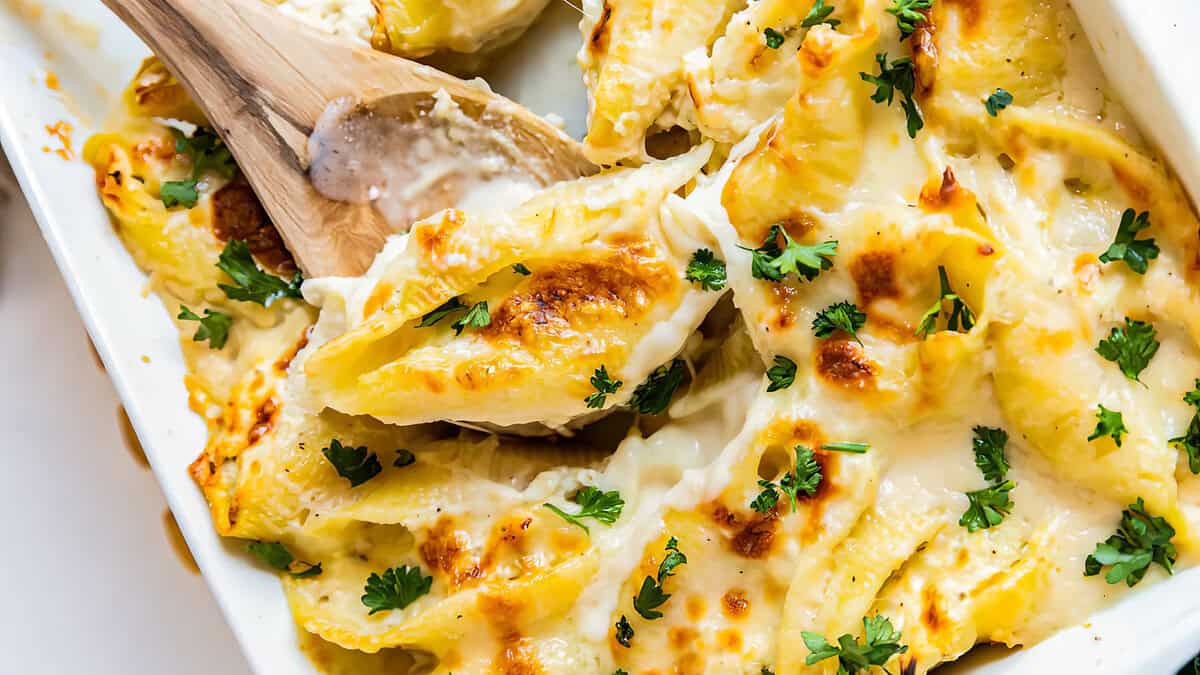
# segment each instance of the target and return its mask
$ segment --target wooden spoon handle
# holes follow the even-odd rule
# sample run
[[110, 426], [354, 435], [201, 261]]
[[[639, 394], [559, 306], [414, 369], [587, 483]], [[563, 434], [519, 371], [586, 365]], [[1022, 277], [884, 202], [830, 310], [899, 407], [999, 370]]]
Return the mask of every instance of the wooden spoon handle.
[[362, 94], [364, 73], [389, 73], [381, 89], [412, 65], [408, 62], [356, 47], [302, 25], [257, 0], [104, 0], [105, 4], [151, 47], [182, 83], [228, 145], [306, 276], [361, 274], [385, 239], [390, 229], [369, 205], [355, 206], [327, 200], [314, 190], [308, 178], [307, 140], [319, 115], [333, 97]]

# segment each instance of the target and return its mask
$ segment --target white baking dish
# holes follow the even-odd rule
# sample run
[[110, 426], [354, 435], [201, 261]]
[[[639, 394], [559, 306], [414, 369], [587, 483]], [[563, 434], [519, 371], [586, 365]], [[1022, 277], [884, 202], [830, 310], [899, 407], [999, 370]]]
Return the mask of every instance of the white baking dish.
[[[146, 281], [116, 237], [95, 194], [91, 167], [42, 150], [58, 147], [45, 127], [61, 119], [72, 123], [75, 150], [94, 131], [146, 51], [96, 0], [10, 0], [0, 4], [0, 137], [52, 251], [138, 433], [170, 505], [205, 576], [254, 669], [260, 673], [313, 673], [297, 647], [295, 629], [275, 575], [262, 571], [214, 533], [206, 504], [185, 470], [204, 444], [204, 426], [187, 408], [177, 334], [158, 299], [141, 292]], [[1076, 8], [1116, 87], [1140, 118], [1144, 130], [1163, 147], [1192, 194], [1200, 194], [1200, 105], [1200, 47], [1190, 33], [1200, 26], [1200, 4], [1192, 0], [1155, 0], [1133, 6], [1118, 0], [1077, 0]], [[1192, 609], [1200, 592], [1200, 568], [1151, 587], [1042, 644], [995, 661], [996, 650], [987, 650], [954, 670], [983, 673], [1071, 673], [1168, 675], [1200, 647], [1200, 610]], [[562, 115], [573, 133], [582, 130], [584, 98], [577, 71], [570, 63], [576, 41], [571, 10], [557, 4], [549, 19], [534, 29], [539, 44], [504, 60], [505, 73], [492, 84], [539, 111]], [[61, 80], [61, 93], [46, 86], [48, 69]], [[167, 597], [161, 611], [172, 611]]]

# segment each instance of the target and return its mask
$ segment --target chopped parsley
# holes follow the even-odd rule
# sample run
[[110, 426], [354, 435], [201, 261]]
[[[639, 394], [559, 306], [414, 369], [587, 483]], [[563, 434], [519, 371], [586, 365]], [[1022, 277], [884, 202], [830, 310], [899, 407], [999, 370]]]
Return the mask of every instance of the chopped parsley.
[[825, 443], [820, 446], [822, 450], [844, 452], [856, 454], [864, 454], [870, 449], [870, 445], [866, 443], [840, 442], [834, 442], [832, 443]]
[[834, 6], [825, 4], [825, 0], [816, 0], [801, 24], [801, 27], [810, 28], [822, 24], [827, 24], [832, 27], [836, 28], [841, 22], [840, 20], [827, 18], [836, 10]]
[[1122, 519], [1118, 531], [1096, 546], [1094, 553], [1088, 556], [1085, 562], [1085, 576], [1094, 576], [1099, 574], [1103, 567], [1111, 566], [1104, 578], [1110, 585], [1124, 581], [1131, 587], [1137, 584], [1144, 576], [1152, 562], [1159, 564], [1171, 575], [1176, 558], [1176, 548], [1170, 541], [1175, 533], [1174, 528], [1162, 517], [1152, 516], [1146, 511], [1143, 499], [1139, 497], [1136, 502], [1122, 512]]
[[861, 79], [876, 86], [876, 90], [870, 98], [877, 103], [886, 103], [889, 107], [893, 103], [896, 90], [902, 94], [901, 106], [906, 116], [906, 126], [909, 137], [915, 139], [916, 135], [924, 126], [922, 115], [913, 97], [915, 89], [915, 75], [912, 60], [907, 57], [897, 59], [888, 64], [886, 51], [875, 55], [880, 71], [879, 75], [873, 75], [863, 72], [859, 73]]
[[979, 426], [974, 427], [973, 448], [975, 456], [975, 463], [987, 481], [997, 483], [1004, 479], [1010, 466], [1005, 453], [1005, 449], [1008, 439], [1008, 433], [1002, 429]]
[[828, 306], [817, 314], [812, 324], [812, 328], [816, 337], [822, 339], [830, 337], [837, 331], [842, 331], [857, 341], [862, 344], [856, 332], [864, 326], [868, 316], [853, 303], [844, 301]]
[[640, 413], [652, 415], [659, 415], [666, 410], [675, 392], [682, 383], [685, 371], [685, 363], [682, 359], [676, 358], [671, 363], [660, 366], [641, 384], [636, 387], [633, 394], [629, 405]]
[[209, 309], [205, 309], [203, 318], [185, 306], [181, 304], [178, 319], [188, 321], [198, 321], [200, 325], [192, 339], [197, 342], [208, 340], [211, 349], [218, 350], [223, 348], [227, 341], [228, 335], [232, 322], [232, 317], [227, 314]]
[[893, 5], [885, 10], [895, 16], [902, 41], [906, 39], [914, 33], [919, 25], [926, 22], [927, 16], [919, 10], [931, 9], [934, 0], [893, 0]]
[[1117, 447], [1121, 447], [1124, 435], [1128, 433], [1121, 412], [1108, 409], [1101, 403], [1098, 407], [1096, 428], [1087, 440], [1092, 441], [1105, 436], [1111, 437]]
[[240, 240], [230, 240], [219, 256], [217, 267], [224, 272], [233, 280], [235, 285], [217, 284], [227, 297], [233, 300], [252, 302], [268, 307], [276, 300], [282, 298], [302, 298], [300, 287], [303, 280], [301, 273], [297, 272], [291, 280], [285, 280], [261, 270], [255, 262], [249, 248], [245, 242]]
[[862, 644], [851, 634], [844, 634], [838, 638], [837, 645], [830, 644], [822, 635], [804, 630], [801, 635], [806, 647], [812, 652], [806, 657], [805, 664], [812, 665], [830, 658], [837, 658], [839, 667], [838, 671], [839, 675], [855, 675], [860, 671], [867, 671], [872, 666], [883, 666], [894, 656], [906, 652], [908, 647], [900, 644], [901, 633], [895, 630], [890, 621], [881, 615], [870, 617], [863, 617], [864, 639]]
[[[752, 276], [757, 279], [779, 282], [783, 281], [789, 273], [795, 274], [797, 278], [812, 281], [823, 271], [832, 268], [832, 258], [837, 255], [838, 242], [832, 240], [809, 246], [796, 243], [781, 225], [773, 225], [762, 245], [758, 249], [741, 248], [752, 252]], [[784, 241], [784, 247], [780, 248], [778, 241], [781, 236]]]
[[516, 273], [525, 276], [531, 275], [529, 268], [522, 263], [516, 263], [511, 266], [512, 270]]
[[444, 303], [438, 307], [424, 315], [417, 327], [430, 327], [438, 323], [451, 314], [468, 309], [458, 297], [454, 297]]
[[182, 181], [165, 181], [160, 187], [160, 199], [165, 207], [183, 206], [189, 209], [194, 207], [199, 199], [198, 183], [200, 179], [206, 171], [212, 171], [227, 179], [232, 179], [236, 173], [237, 167], [228, 148], [223, 142], [211, 129], [199, 128], [190, 138], [176, 131], [175, 149], [177, 154], [188, 157], [193, 165], [190, 179]]
[[248, 550], [255, 555], [265, 564], [278, 571], [285, 572], [295, 578], [308, 578], [320, 575], [322, 571], [321, 563], [298, 562], [282, 543], [252, 542], [248, 545]]
[[581, 507], [577, 514], [569, 514], [558, 507], [549, 503], [542, 505], [568, 522], [578, 526], [590, 533], [589, 528], [581, 519], [591, 518], [604, 524], [611, 525], [620, 517], [625, 503], [617, 490], [604, 492], [593, 486], [583, 486], [569, 498]]
[[1189, 468], [1193, 474], [1200, 474], [1200, 379], [1196, 379], [1194, 384], [1196, 388], [1184, 395], [1183, 400], [1197, 410], [1194, 414], [1184, 435], [1169, 439], [1168, 444], [1182, 451], [1187, 455]]
[[477, 329], [486, 327], [492, 324], [487, 301], [481, 301], [471, 307], [466, 314], [451, 324], [452, 327], [457, 335], [461, 335], [464, 329], [469, 327]]
[[986, 529], [999, 524], [1009, 513], [1014, 505], [1008, 493], [1016, 486], [1010, 479], [983, 489], [972, 491], [966, 493], [969, 503], [968, 508], [961, 517], [959, 523], [973, 533], [981, 529]]
[[703, 290], [712, 291], [718, 291], [726, 287], [726, 266], [723, 260], [717, 259], [712, 251], [706, 248], [697, 250], [692, 256], [685, 273], [685, 279], [694, 283], [698, 283]]
[[997, 88], [993, 93], [988, 96], [985, 102], [986, 109], [989, 115], [993, 117], [997, 117], [999, 112], [1011, 105], [1014, 100], [1012, 94], [1002, 88]]
[[774, 365], [767, 370], [766, 374], [770, 383], [766, 392], [772, 392], [789, 388], [794, 382], [797, 370], [797, 366], [795, 362], [788, 358], [777, 354], [774, 358]]
[[1107, 360], [1116, 363], [1128, 379], [1140, 383], [1140, 374], [1147, 366], [1159, 348], [1159, 343], [1156, 338], [1156, 330], [1153, 325], [1147, 322], [1132, 320], [1126, 316], [1124, 326], [1113, 328], [1108, 337], [1100, 341], [1095, 351]]
[[768, 48], [777, 49], [782, 46], [785, 40], [785, 36], [773, 28], [769, 27], [764, 30], [764, 39]]
[[923, 316], [915, 335], [925, 338], [937, 331], [937, 320], [944, 312], [945, 302], [951, 302], [951, 310], [947, 317], [946, 330], [957, 332], [968, 332], [974, 327], [976, 319], [974, 314], [961, 297], [952, 290], [944, 266], [938, 266], [940, 289], [940, 295], [938, 299]]
[[626, 616], [623, 614], [615, 625], [616, 630], [615, 635], [617, 642], [626, 648], [630, 648], [632, 639], [634, 636], [634, 630], [628, 621]]
[[666, 579], [674, 574], [675, 569], [679, 566], [687, 563], [687, 558], [679, 549], [677, 539], [672, 535], [665, 546], [667, 554], [660, 563], [656, 577], [646, 576], [634, 601], [634, 609], [644, 618], [648, 620], [660, 619], [663, 615], [657, 608], [662, 606], [672, 595], [665, 592], [663, 585]]
[[369, 614], [373, 615], [378, 612], [405, 608], [430, 591], [433, 578], [429, 576], [423, 576], [419, 567], [402, 566], [388, 569], [382, 574], [372, 573], [367, 579], [361, 602], [371, 610]]
[[814, 496], [823, 479], [821, 464], [816, 461], [815, 453], [806, 446], [799, 445], [795, 447], [796, 457], [794, 470], [787, 471], [778, 484], [765, 480], [759, 480], [758, 485], [764, 489], [750, 504], [751, 509], [760, 513], [766, 513], [774, 509], [778, 502], [780, 491], [789, 496], [792, 513], [797, 510], [798, 497], [802, 493], [807, 496]]
[[397, 468], [401, 468], [409, 466], [416, 462], [416, 458], [413, 452], [407, 449], [396, 449], [396, 457], [393, 462], [393, 466]]
[[1160, 250], [1153, 238], [1143, 239], [1136, 239], [1137, 233], [1148, 228], [1150, 224], [1148, 211], [1137, 214], [1134, 209], [1127, 209], [1123, 213], [1114, 241], [1106, 251], [1098, 257], [1100, 261], [1105, 263], [1124, 261], [1130, 269], [1139, 274], [1145, 274], [1148, 267], [1148, 261], [1158, 257]]
[[590, 379], [592, 386], [597, 390], [587, 397], [585, 401], [589, 409], [599, 409], [604, 407], [607, 395], [616, 394], [619, 389], [623, 386], [623, 381], [619, 380], [614, 381], [607, 372], [606, 367], [602, 365], [594, 371], [594, 373]]
[[322, 453], [333, 466], [338, 474], [350, 482], [351, 487], [357, 487], [378, 475], [382, 470], [382, 466], [375, 453], [369, 453], [366, 446], [355, 447], [349, 446], [343, 446], [339, 440], [332, 439], [329, 447], [322, 449]]

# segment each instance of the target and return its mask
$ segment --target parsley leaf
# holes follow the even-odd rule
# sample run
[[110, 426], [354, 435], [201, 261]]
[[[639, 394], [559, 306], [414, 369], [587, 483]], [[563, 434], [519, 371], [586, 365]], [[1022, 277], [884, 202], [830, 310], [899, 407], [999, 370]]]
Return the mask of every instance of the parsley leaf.
[[300, 288], [303, 277], [298, 271], [290, 282], [263, 271], [256, 264], [246, 243], [240, 240], [229, 240], [219, 257], [217, 267], [233, 279], [235, 285], [217, 284], [227, 297], [234, 300], [252, 302], [268, 307], [276, 300], [282, 298], [302, 298]]
[[[823, 271], [832, 268], [832, 257], [837, 256], [838, 242], [831, 240], [810, 246], [797, 244], [780, 225], [773, 225], [762, 245], [758, 249], [741, 248], [752, 252], [752, 276], [757, 279], [779, 282], [783, 281], [789, 273], [795, 274], [797, 278], [812, 281]], [[782, 236], [785, 246], [780, 248], [778, 241]]]
[[1121, 447], [1124, 435], [1128, 433], [1124, 423], [1122, 413], [1108, 409], [1101, 403], [1098, 407], [1097, 417], [1098, 421], [1096, 428], [1087, 440], [1091, 441], [1109, 435], [1113, 440], [1117, 447]]
[[1138, 274], [1145, 274], [1148, 267], [1148, 261], [1158, 257], [1160, 250], [1153, 238], [1136, 240], [1137, 233], [1150, 226], [1148, 211], [1137, 215], [1135, 209], [1127, 209], [1122, 216], [1114, 242], [1098, 259], [1105, 263], [1123, 260], [1129, 268]]
[[309, 578], [321, 575], [322, 567], [320, 563], [315, 564], [296, 560], [282, 543], [252, 542], [248, 546], [248, 550], [253, 553], [264, 563], [276, 570], [287, 573], [294, 578]]
[[763, 489], [760, 493], [750, 504], [750, 508], [755, 511], [761, 513], [767, 513], [774, 509], [779, 500], [779, 492], [777, 486], [772, 482], [764, 479], [760, 479], [757, 484]]
[[837, 19], [828, 19], [829, 15], [835, 11], [835, 7], [831, 5], [825, 5], [825, 0], [816, 0], [801, 23], [801, 27], [808, 28], [823, 24], [823, 23], [835, 28], [842, 22]]
[[407, 449], [397, 449], [396, 451], [397, 455], [393, 462], [393, 466], [397, 468], [401, 468], [409, 466], [416, 462], [416, 458], [413, 452]]
[[675, 392], [682, 383], [685, 370], [685, 362], [681, 359], [676, 358], [670, 363], [659, 367], [649, 375], [646, 381], [636, 387], [633, 394], [629, 405], [640, 413], [654, 415], [660, 414], [666, 410]]
[[923, 316], [915, 335], [925, 338], [937, 331], [937, 319], [944, 311], [944, 305], [947, 301], [951, 302], [951, 310], [947, 318], [947, 326], [946, 330], [958, 332], [968, 332], [974, 327], [976, 319], [975, 315], [960, 296], [953, 292], [944, 266], [938, 266], [940, 289], [940, 297]]
[[805, 664], [812, 665], [830, 658], [838, 658], [839, 675], [855, 675], [860, 671], [867, 671], [872, 666], [883, 666], [894, 656], [906, 652], [908, 647], [900, 644], [901, 633], [895, 630], [890, 621], [880, 614], [870, 618], [864, 617], [864, 639], [862, 644], [853, 636], [847, 633], [839, 637], [837, 646], [832, 645], [822, 635], [804, 630], [800, 635], [811, 653], [806, 657]]
[[466, 310], [467, 306], [460, 301], [459, 297], [454, 297], [424, 315], [417, 327], [430, 327], [438, 323], [451, 314], [462, 310]]
[[794, 361], [786, 357], [779, 355], [774, 356], [774, 365], [765, 372], [770, 383], [766, 392], [772, 392], [789, 388], [794, 382], [797, 370], [797, 366]]
[[623, 615], [615, 625], [616, 631], [615, 636], [618, 643], [627, 648], [631, 648], [631, 641], [634, 635], [634, 630], [628, 621], [625, 615]]
[[1122, 512], [1122, 519], [1118, 531], [1096, 546], [1095, 552], [1086, 558], [1084, 576], [1095, 576], [1106, 566], [1111, 566], [1104, 579], [1111, 585], [1124, 581], [1131, 587], [1141, 581], [1152, 562], [1157, 563], [1171, 575], [1176, 557], [1176, 550], [1170, 540], [1175, 534], [1174, 528], [1162, 517], [1152, 516], [1146, 511], [1143, 499], [1139, 497], [1137, 502]]
[[583, 486], [569, 498], [581, 507], [580, 511], [575, 514], [569, 514], [558, 507], [548, 503], [542, 505], [547, 508], [565, 520], [589, 532], [588, 526], [582, 522], [583, 518], [592, 518], [604, 524], [611, 525], [620, 517], [625, 503], [617, 490], [604, 492], [593, 486]]
[[1016, 486], [1011, 480], [1007, 480], [980, 490], [966, 492], [969, 502], [968, 508], [961, 517], [959, 523], [973, 533], [981, 529], [985, 529], [998, 525], [1011, 510], [1013, 504], [1008, 493]]
[[227, 341], [228, 333], [232, 323], [232, 317], [227, 314], [209, 309], [204, 310], [204, 317], [199, 316], [182, 304], [177, 319], [189, 321], [198, 321], [200, 325], [192, 339], [197, 342], [208, 340], [211, 349], [218, 350], [223, 348]]
[[785, 36], [773, 28], [769, 27], [764, 30], [764, 37], [767, 47], [773, 49], [778, 49], [785, 42]]
[[1002, 88], [997, 88], [993, 93], [988, 96], [985, 102], [985, 106], [989, 116], [998, 117], [998, 112], [1008, 107], [1014, 100], [1012, 94]]
[[924, 126], [924, 121], [913, 96], [915, 89], [915, 76], [913, 64], [910, 58], [905, 57], [894, 60], [888, 65], [886, 52], [876, 54], [876, 61], [881, 72], [876, 76], [863, 72], [859, 73], [861, 79], [877, 87], [871, 98], [875, 103], [886, 103], [889, 107], [893, 103], [896, 90], [902, 94], [901, 106], [906, 116], [907, 133], [912, 139]]
[[928, 17], [919, 10], [932, 8], [933, 0], [893, 0], [893, 6], [886, 9], [887, 12], [893, 14], [896, 18], [902, 41], [906, 39], [913, 34], [918, 26], [926, 21]]
[[370, 609], [370, 616], [380, 611], [399, 609], [405, 608], [430, 591], [432, 580], [432, 576], [423, 576], [419, 567], [403, 566], [387, 569], [382, 575], [373, 573], [367, 579], [361, 602]]
[[675, 569], [680, 565], [687, 563], [687, 557], [679, 550], [677, 538], [671, 536], [664, 549], [669, 553], [660, 563], [657, 577], [646, 576], [638, 593], [634, 600], [634, 609], [644, 618], [648, 620], [660, 619], [663, 615], [657, 608], [662, 606], [672, 595], [664, 592], [663, 584], [666, 578], [673, 575]]
[[774, 509], [778, 502], [781, 491], [789, 497], [792, 513], [797, 510], [798, 497], [802, 493], [807, 496], [814, 496], [823, 479], [821, 464], [816, 461], [815, 453], [806, 446], [799, 445], [795, 447], [796, 456], [794, 470], [787, 471], [778, 484], [765, 480], [759, 480], [758, 485], [764, 489], [751, 503], [750, 507], [757, 512], [766, 513]]
[[184, 181], [166, 181], [161, 184], [159, 192], [160, 199], [166, 208], [172, 208], [176, 206], [182, 206], [188, 209], [195, 207], [199, 199], [198, 182], [194, 179]]
[[604, 407], [607, 395], [616, 394], [619, 389], [623, 386], [623, 381], [619, 380], [614, 381], [608, 374], [604, 365], [602, 365], [594, 371], [594, 373], [590, 380], [591, 384], [597, 391], [588, 396], [585, 401], [589, 409], [599, 409]]
[[1008, 439], [1008, 433], [1002, 429], [979, 426], [974, 427], [973, 448], [975, 456], [975, 463], [987, 481], [994, 483], [1002, 481], [1005, 477], [1010, 466], [1005, 453], [1005, 449]]
[[343, 446], [339, 440], [332, 439], [329, 447], [322, 449], [322, 453], [333, 466], [338, 474], [350, 482], [351, 487], [356, 487], [375, 477], [382, 471], [382, 467], [375, 453], [368, 453], [368, 448], [364, 446], [359, 447]]
[[726, 267], [724, 261], [715, 258], [714, 253], [708, 249], [699, 249], [692, 256], [685, 273], [685, 279], [692, 282], [698, 283], [703, 290], [712, 291], [718, 291], [724, 288], [727, 282], [726, 273]]
[[525, 276], [531, 275], [529, 268], [522, 263], [516, 263], [511, 266], [512, 270], [516, 273]]
[[1099, 343], [1095, 351], [1107, 360], [1116, 363], [1128, 379], [1140, 383], [1139, 375], [1147, 366], [1159, 348], [1159, 343], [1156, 338], [1156, 330], [1152, 324], [1145, 322], [1132, 320], [1126, 317], [1124, 327], [1116, 327], [1111, 330], [1110, 335]]
[[1200, 379], [1195, 379], [1195, 388], [1184, 395], [1183, 400], [1197, 410], [1194, 414], [1184, 435], [1169, 439], [1168, 444], [1186, 453], [1188, 460], [1189, 468], [1193, 474], [1200, 474]]
[[821, 445], [822, 450], [845, 452], [857, 454], [864, 454], [870, 449], [870, 445], [866, 443], [838, 442], [826, 443]]
[[817, 314], [812, 324], [812, 328], [816, 337], [823, 339], [832, 336], [836, 331], [840, 330], [862, 344], [857, 335], [857, 331], [862, 328], [868, 316], [853, 303], [844, 301], [828, 306]]
[[472, 306], [464, 316], [451, 324], [451, 326], [455, 331], [456, 335], [460, 335], [465, 328], [483, 328], [492, 324], [487, 301], [481, 301]]

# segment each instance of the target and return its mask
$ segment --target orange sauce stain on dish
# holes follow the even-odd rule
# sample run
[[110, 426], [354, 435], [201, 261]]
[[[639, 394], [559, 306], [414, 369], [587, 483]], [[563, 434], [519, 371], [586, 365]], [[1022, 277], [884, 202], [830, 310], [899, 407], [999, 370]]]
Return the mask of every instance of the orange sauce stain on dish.
[[45, 78], [45, 86], [52, 91], [60, 91], [61, 89], [59, 78], [55, 72], [51, 71], [47, 71]]
[[44, 126], [47, 132], [60, 143], [61, 147], [57, 148], [52, 148], [49, 146], [43, 146], [43, 152], [56, 154], [65, 160], [70, 160], [74, 158], [74, 152], [72, 148], [72, 140], [71, 135], [74, 130], [73, 126], [66, 121], [60, 120], [54, 124]]
[[143, 448], [134, 430], [128, 415], [122, 406], [118, 406], [119, 425], [122, 439], [126, 448], [137, 464], [143, 468], [149, 468], [149, 463]]
[[169, 509], [164, 509], [163, 516], [163, 521], [168, 541], [182, 564], [188, 571], [199, 575], [200, 571], [186, 542], [175, 518]]

